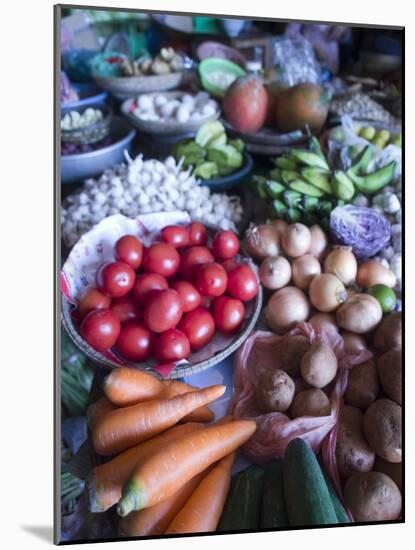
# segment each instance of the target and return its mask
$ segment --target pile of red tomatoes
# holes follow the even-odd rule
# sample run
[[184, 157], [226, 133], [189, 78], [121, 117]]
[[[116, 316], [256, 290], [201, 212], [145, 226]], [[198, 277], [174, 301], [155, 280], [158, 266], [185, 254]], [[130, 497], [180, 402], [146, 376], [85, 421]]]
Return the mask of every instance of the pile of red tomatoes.
[[206, 227], [195, 221], [187, 226], [169, 225], [162, 230], [157, 241], [146, 248], [136, 236], [126, 234], [116, 242], [114, 250], [115, 261], [101, 265], [96, 274], [97, 287], [89, 289], [79, 302], [78, 313], [81, 320], [80, 331], [83, 338], [96, 350], [102, 352], [112, 348], [121, 356], [132, 362], [141, 362], [153, 357], [159, 362], [175, 362], [185, 358], [192, 352], [200, 349], [211, 341], [216, 331], [226, 335], [236, 334], [242, 326], [245, 314], [245, 303], [255, 298], [258, 292], [258, 278], [248, 264], [237, 261], [240, 244], [237, 236], [231, 231], [220, 231], [210, 240]]

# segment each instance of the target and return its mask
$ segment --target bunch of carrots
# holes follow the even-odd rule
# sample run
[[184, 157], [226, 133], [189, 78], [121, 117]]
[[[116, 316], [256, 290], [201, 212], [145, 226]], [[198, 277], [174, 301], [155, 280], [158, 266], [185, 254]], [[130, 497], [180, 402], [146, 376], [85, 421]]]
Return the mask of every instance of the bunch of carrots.
[[201, 389], [176, 381], [161, 381], [147, 373], [128, 368], [117, 368], [104, 381], [104, 396], [91, 406], [88, 412], [88, 423], [94, 448], [98, 455], [113, 457], [106, 462], [94, 468], [86, 484], [89, 509], [93, 512], [104, 512], [116, 504], [118, 513], [122, 518], [119, 524], [120, 536], [144, 536], [179, 533], [191, 533], [215, 531], [223, 509], [230, 484], [231, 472], [236, 450], [252, 436], [256, 429], [256, 422], [245, 420], [234, 421], [228, 416], [215, 423], [206, 425], [214, 419], [208, 404], [223, 395], [226, 386], [217, 385]]

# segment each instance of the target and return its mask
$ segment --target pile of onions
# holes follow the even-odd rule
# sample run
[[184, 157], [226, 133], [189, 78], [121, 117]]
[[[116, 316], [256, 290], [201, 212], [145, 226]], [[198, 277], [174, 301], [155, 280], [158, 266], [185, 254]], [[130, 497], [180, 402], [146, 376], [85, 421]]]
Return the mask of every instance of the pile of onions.
[[291, 268], [290, 264], [286, 258], [282, 256], [270, 256], [263, 261], [260, 266], [259, 275], [260, 280], [264, 287], [273, 290], [279, 289], [287, 285], [291, 278]]
[[269, 256], [278, 256], [280, 250], [279, 245], [280, 233], [280, 229], [274, 225], [268, 224], [263, 224], [258, 226], [252, 225], [246, 232], [244, 244], [248, 253], [255, 261], [260, 262]]
[[311, 237], [310, 230], [304, 225], [300, 223], [296, 223], [288, 226], [281, 237], [281, 245], [285, 253], [292, 258], [296, 258], [305, 255], [309, 250], [311, 243]]
[[309, 296], [313, 305], [318, 311], [325, 312], [331, 312], [336, 310], [346, 299], [346, 290], [342, 282], [332, 274], [325, 273], [315, 276], [312, 280], [309, 289]]
[[357, 271], [357, 261], [350, 247], [335, 247], [327, 256], [324, 262], [324, 272], [334, 275], [346, 286], [355, 282]]
[[380, 323], [383, 314], [380, 304], [375, 298], [368, 294], [356, 294], [350, 298], [337, 310], [336, 315], [337, 322], [340, 327], [354, 333], [360, 334], [364, 334], [374, 329]]
[[305, 255], [295, 259], [292, 264], [292, 275], [294, 284], [299, 288], [303, 290], [307, 290], [314, 276], [321, 274], [321, 267], [320, 263], [317, 258], [316, 258], [310, 254]]
[[276, 291], [271, 297], [265, 309], [265, 319], [267, 324], [274, 332], [283, 333], [294, 327], [297, 323], [306, 321], [309, 315], [310, 309], [309, 301], [303, 291], [295, 287], [288, 286]]
[[326, 234], [323, 230], [319, 225], [314, 225], [310, 227], [311, 243], [309, 248], [308, 253], [314, 256], [321, 261], [327, 253], [328, 245], [328, 239]]

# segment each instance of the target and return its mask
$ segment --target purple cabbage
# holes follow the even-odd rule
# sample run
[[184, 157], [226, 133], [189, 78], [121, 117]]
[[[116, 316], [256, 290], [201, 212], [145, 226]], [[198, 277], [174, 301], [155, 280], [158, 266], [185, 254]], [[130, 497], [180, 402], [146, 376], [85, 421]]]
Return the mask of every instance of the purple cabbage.
[[330, 229], [334, 239], [338, 243], [351, 247], [355, 255], [360, 259], [372, 257], [389, 243], [391, 236], [391, 227], [387, 218], [371, 208], [360, 206], [351, 205], [341, 206], [337, 207], [331, 212], [330, 219]]

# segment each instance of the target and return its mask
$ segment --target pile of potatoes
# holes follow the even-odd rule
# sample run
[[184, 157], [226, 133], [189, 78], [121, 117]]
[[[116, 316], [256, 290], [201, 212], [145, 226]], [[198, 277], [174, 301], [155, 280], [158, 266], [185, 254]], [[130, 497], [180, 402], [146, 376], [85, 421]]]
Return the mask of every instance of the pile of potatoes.
[[276, 344], [274, 352], [278, 357], [279, 369], [272, 370], [258, 369], [258, 375], [256, 381], [256, 396], [258, 408], [264, 413], [277, 412], [285, 413], [292, 419], [304, 416], [325, 416], [331, 413], [331, 403], [328, 397], [332, 390], [332, 383], [336, 375], [338, 366], [336, 356], [330, 346], [323, 342], [315, 341], [312, 345], [304, 335], [286, 335]]
[[376, 352], [374, 359], [353, 367], [349, 373], [349, 382], [344, 397], [344, 406], [340, 416], [337, 435], [336, 456], [338, 469], [344, 484], [344, 500], [357, 522], [396, 520], [401, 513], [401, 463], [402, 459], [401, 426], [402, 383], [401, 372], [402, 367], [401, 350], [401, 313], [391, 313], [385, 317], [373, 335], [372, 344]]

